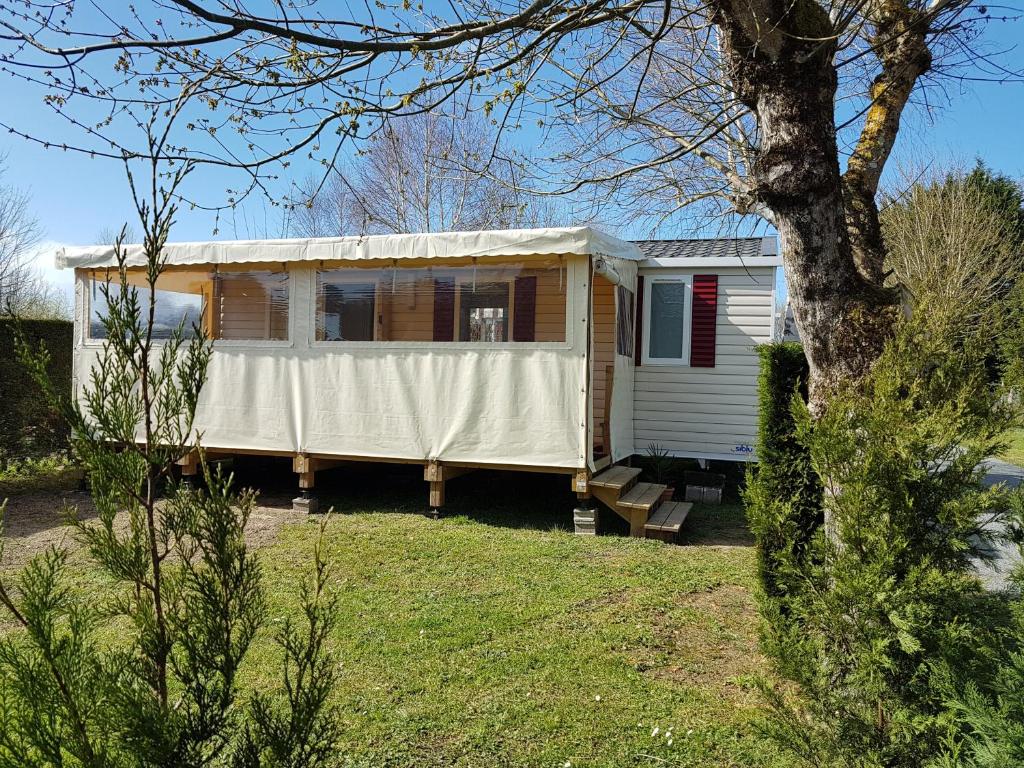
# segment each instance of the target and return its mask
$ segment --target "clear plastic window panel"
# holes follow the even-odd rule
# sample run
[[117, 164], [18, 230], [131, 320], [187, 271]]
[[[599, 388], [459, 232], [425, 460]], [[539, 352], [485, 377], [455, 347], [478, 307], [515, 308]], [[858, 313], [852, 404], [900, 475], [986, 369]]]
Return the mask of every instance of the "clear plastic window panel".
[[616, 350], [619, 355], [632, 357], [634, 353], [634, 326], [635, 304], [633, 292], [620, 284], [617, 289]]
[[[155, 290], [154, 338], [167, 339], [180, 322], [184, 322], [184, 336], [194, 336], [194, 328], [203, 328], [210, 339], [253, 341], [274, 340], [283, 341], [288, 339], [288, 275], [287, 271], [231, 269], [188, 269], [170, 268], [160, 275]], [[91, 276], [89, 294], [89, 338], [101, 339], [106, 335], [100, 318], [108, 311], [101, 286], [109, 280], [111, 298], [122, 290], [118, 273], [97, 270]], [[128, 270], [128, 284], [139, 291], [139, 301], [145, 307], [148, 300], [148, 287], [144, 270]]]
[[477, 343], [565, 342], [566, 336], [566, 275], [564, 263], [556, 258], [513, 263], [482, 263], [475, 266], [368, 266], [340, 263], [322, 266], [316, 272], [315, 339], [326, 342], [458, 342]]
[[490, 342], [508, 342], [510, 307], [509, 302], [511, 291], [509, 282], [494, 282], [482, 283], [478, 282], [474, 284], [461, 283], [459, 287], [459, 302], [460, 308], [459, 341]]
[[214, 310], [211, 320], [212, 338], [228, 340], [265, 340], [284, 341], [288, 339], [288, 273], [284, 271], [257, 270], [249, 271], [232, 271], [220, 269], [212, 275], [213, 306]]

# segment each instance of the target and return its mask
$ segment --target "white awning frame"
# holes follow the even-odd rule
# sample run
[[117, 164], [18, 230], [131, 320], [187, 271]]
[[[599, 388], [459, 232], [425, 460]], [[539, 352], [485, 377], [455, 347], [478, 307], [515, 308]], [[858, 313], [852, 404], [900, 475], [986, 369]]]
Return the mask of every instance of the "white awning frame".
[[[165, 246], [166, 264], [171, 265], [366, 260], [439, 259], [565, 255], [600, 256], [631, 261], [643, 261], [645, 257], [637, 246], [590, 227], [550, 228], [359, 236], [327, 238], [169, 243]], [[117, 266], [113, 245], [66, 247], [56, 253], [57, 268], [99, 268]], [[145, 266], [145, 260], [141, 245], [127, 245], [127, 266]]]

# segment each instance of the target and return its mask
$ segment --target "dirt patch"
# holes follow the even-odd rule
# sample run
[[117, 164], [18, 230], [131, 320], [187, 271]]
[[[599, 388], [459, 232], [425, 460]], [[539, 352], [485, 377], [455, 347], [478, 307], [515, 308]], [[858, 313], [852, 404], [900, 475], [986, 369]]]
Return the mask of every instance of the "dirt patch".
[[655, 616], [653, 624], [655, 636], [647, 671], [651, 675], [702, 688], [724, 690], [728, 698], [745, 700], [750, 696], [749, 685], [750, 677], [766, 669], [766, 661], [759, 651], [757, 637], [758, 616], [756, 602], [748, 589], [738, 585], [726, 584], [707, 591], [681, 594], [671, 607]]
[[[3, 528], [4, 551], [0, 563], [0, 570], [16, 570], [23, 566], [34, 556], [55, 545], [63, 545], [72, 550], [78, 549], [79, 545], [72, 530], [65, 523], [69, 514], [75, 513], [82, 520], [96, 519], [96, 511], [89, 493], [74, 491], [58, 492], [32, 492], [12, 496], [8, 501]], [[292, 510], [290, 498], [282, 495], [268, 495], [259, 497], [259, 503], [252, 511], [246, 530], [246, 541], [255, 549], [272, 544], [284, 524], [301, 522], [307, 519], [306, 515]]]
[[284, 525], [294, 523], [301, 523], [310, 519], [306, 513], [292, 510], [292, 496], [276, 495], [267, 494], [259, 496], [257, 506], [253, 509], [246, 527], [246, 540], [249, 545], [255, 548], [267, 546], [275, 541], [278, 533]]
[[4, 550], [0, 565], [3, 570], [18, 570], [34, 556], [53, 546], [65, 545], [73, 549], [77, 548], [73, 531], [65, 524], [69, 514], [76, 512], [82, 519], [95, 519], [96, 513], [89, 493], [74, 491], [58, 492], [28, 492], [8, 498], [3, 527]]
[[627, 605], [630, 600], [630, 591], [626, 588], [619, 588], [601, 594], [601, 595], [581, 601], [573, 605], [573, 609], [585, 613], [590, 613], [600, 609], [623, 605]]

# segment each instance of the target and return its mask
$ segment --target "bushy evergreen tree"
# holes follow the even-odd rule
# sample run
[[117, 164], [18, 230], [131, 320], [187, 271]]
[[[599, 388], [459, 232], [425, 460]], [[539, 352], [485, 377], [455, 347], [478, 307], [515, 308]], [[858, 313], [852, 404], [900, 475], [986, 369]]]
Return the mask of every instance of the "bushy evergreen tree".
[[[79, 588], [65, 548], [54, 547], [33, 559], [16, 578], [0, 581], [0, 601], [19, 629], [0, 637], [0, 766], [317, 766], [333, 757], [337, 726], [327, 701], [336, 675], [326, 644], [335, 619], [336, 603], [327, 591], [328, 571], [317, 547], [314, 576], [302, 592], [302, 622], [287, 622], [277, 636], [284, 659], [283, 692], [246, 698], [239, 694], [239, 670], [266, 615], [259, 561], [246, 545], [243, 531], [256, 499], [253, 491], [234, 491], [231, 477], [209, 468], [200, 450], [204, 488], [192, 489], [174, 480], [174, 466], [198, 441], [193, 422], [212, 349], [200, 327], [187, 340], [182, 324], [161, 344], [154, 343], [155, 284], [164, 267], [163, 251], [174, 216], [174, 189], [188, 172], [183, 167], [172, 175], [169, 188], [136, 200], [145, 235], [146, 285], [140, 290], [129, 283], [122, 235], [115, 248], [119, 265], [116, 287], [106, 284], [105, 345], [78, 402], [58, 392], [46, 377], [47, 352], [22, 346], [20, 356], [71, 423], [73, 450], [88, 472], [99, 522], [72, 520], [90, 561], [110, 578], [115, 593], [106, 601]], [[117, 627], [117, 639], [101, 639], [100, 629]]]
[[987, 207], [998, 214], [1006, 223], [1007, 230], [1017, 245], [1024, 245], [1024, 189], [1020, 182], [991, 169], [979, 159], [972, 170], [962, 178], [962, 183], [979, 191]]
[[[954, 718], [950, 731], [948, 754], [936, 762], [936, 768], [1021, 768], [1024, 764], [1024, 597], [1024, 566], [1018, 566], [1007, 594], [1009, 618], [981, 650], [988, 662], [971, 676], [946, 663], [937, 665], [941, 691]], [[1020, 554], [1024, 557], [1024, 504], [1017, 495], [1011, 530], [1020, 547]]]
[[[998, 451], [1005, 430], [1016, 421], [1016, 414], [990, 383], [984, 364], [990, 340], [984, 333], [966, 332], [954, 312], [920, 305], [912, 318], [905, 321], [865, 381], [835, 393], [826, 413], [813, 420], [799, 397], [793, 401], [796, 435], [818, 478], [827, 478], [821, 500], [823, 523], [812, 532], [808, 551], [776, 550], [773, 577], [787, 588], [782, 598], [765, 590], [762, 596], [767, 622], [765, 649], [794, 686], [767, 690], [772, 706], [771, 730], [782, 742], [812, 765], [875, 766], [920, 766], [947, 753], [954, 716], [947, 704], [942, 681], [949, 670], [966, 679], [980, 679], [991, 660], [987, 598], [973, 570], [972, 559], [982, 556], [986, 536], [1006, 515], [1015, 494], [1006, 487], [986, 488], [980, 461]], [[787, 503], [757, 487], [764, 481], [755, 475], [749, 499], [754, 517], [785, 519], [766, 507]]]

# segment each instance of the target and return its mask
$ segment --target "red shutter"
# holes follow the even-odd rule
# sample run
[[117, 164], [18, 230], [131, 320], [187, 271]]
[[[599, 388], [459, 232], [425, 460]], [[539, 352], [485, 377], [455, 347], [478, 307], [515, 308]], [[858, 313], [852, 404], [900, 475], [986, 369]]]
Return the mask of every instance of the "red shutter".
[[434, 294], [433, 341], [449, 342], [454, 340], [454, 294], [455, 282], [453, 278], [440, 278], [434, 280]]
[[695, 367], [715, 367], [718, 275], [694, 275], [692, 285], [693, 300], [692, 304], [691, 325], [690, 366]]
[[642, 328], [643, 324], [644, 310], [644, 276], [638, 276], [637, 281], [635, 309], [636, 307], [635, 320], [635, 342], [634, 344], [635, 366], [641, 366], [643, 352], [642, 348], [643, 332]]
[[516, 342], [531, 342], [535, 340], [536, 306], [537, 276], [524, 276], [515, 278], [514, 301], [513, 328], [512, 340]]

